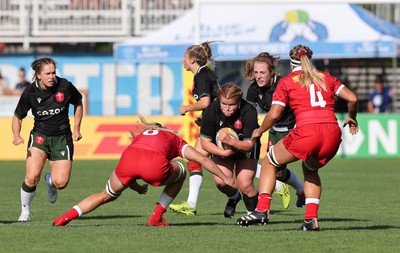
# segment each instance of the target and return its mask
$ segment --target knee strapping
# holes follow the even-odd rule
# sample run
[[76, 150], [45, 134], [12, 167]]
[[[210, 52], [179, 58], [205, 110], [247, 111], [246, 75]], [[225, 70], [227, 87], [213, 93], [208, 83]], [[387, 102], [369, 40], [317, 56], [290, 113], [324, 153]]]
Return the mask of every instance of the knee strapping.
[[176, 162], [178, 165], [180, 169], [179, 175], [178, 176], [176, 180], [175, 181], [175, 182], [179, 181], [183, 178], [184, 178], [186, 173], [185, 168], [183, 164], [179, 162]]
[[121, 192], [116, 192], [112, 189], [110, 184], [110, 180], [109, 179], [106, 185], [106, 189], [107, 195], [108, 193], [111, 197], [115, 198], [118, 198], [121, 194]]
[[272, 165], [276, 167], [280, 167], [281, 166], [277, 160], [276, 159], [274, 152], [274, 146], [271, 146], [269, 149], [268, 153], [268, 157]]

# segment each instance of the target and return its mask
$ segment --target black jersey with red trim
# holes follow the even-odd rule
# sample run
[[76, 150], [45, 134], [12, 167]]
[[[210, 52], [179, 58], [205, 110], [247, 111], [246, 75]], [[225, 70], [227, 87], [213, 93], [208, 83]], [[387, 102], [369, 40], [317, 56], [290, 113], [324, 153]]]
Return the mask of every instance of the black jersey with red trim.
[[32, 114], [34, 117], [34, 126], [33, 131], [41, 133], [50, 136], [61, 136], [71, 132], [69, 117], [69, 105], [71, 104], [75, 106], [81, 104], [82, 98], [81, 94], [72, 83], [65, 79], [57, 76], [55, 85], [47, 90], [43, 90], [37, 81], [34, 82], [26, 88], [22, 93], [14, 113], [17, 118], [22, 119], [26, 117], [29, 110], [32, 110]]
[[[267, 113], [268, 113], [271, 107], [273, 94], [275, 91], [281, 77], [276, 76], [272, 85], [271, 86], [259, 87], [255, 80], [249, 87], [247, 93], [246, 100], [255, 106], [259, 105], [258, 106]], [[288, 106], [286, 106], [282, 115], [274, 125], [276, 127], [286, 127], [289, 129], [293, 129], [296, 123], [294, 113], [292, 109]]]
[[[234, 130], [237, 134], [240, 140], [250, 140], [254, 129], [259, 128], [257, 112], [254, 106], [246, 101], [242, 99], [236, 112], [231, 117], [226, 117], [221, 110], [220, 101], [221, 100], [217, 99], [211, 103], [204, 112], [202, 120], [202, 125], [200, 129], [200, 135], [205, 138], [210, 139], [215, 143], [216, 138], [216, 134], [221, 128], [228, 127]], [[260, 146], [260, 140], [258, 140], [256, 146], [255, 144], [254, 150], [250, 152], [252, 157], [246, 157], [249, 158], [258, 159]], [[236, 153], [235, 157], [242, 158], [246, 156], [239, 156]]]
[[195, 74], [193, 82], [193, 87], [192, 92], [194, 97], [198, 102], [202, 97], [206, 96], [210, 97], [210, 101], [214, 101], [217, 96], [218, 88], [219, 84], [218, 83], [218, 78], [214, 71], [210, 70], [207, 66], [203, 65], [205, 66], [200, 67], [197, 73]]

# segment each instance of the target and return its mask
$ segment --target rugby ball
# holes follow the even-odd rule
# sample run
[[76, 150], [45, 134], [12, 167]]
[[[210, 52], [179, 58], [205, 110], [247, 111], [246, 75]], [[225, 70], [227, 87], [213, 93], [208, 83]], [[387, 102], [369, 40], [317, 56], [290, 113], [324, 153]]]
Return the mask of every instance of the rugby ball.
[[232, 138], [239, 139], [238, 136], [234, 130], [228, 127], [224, 127], [219, 130], [216, 135], [216, 142], [217, 146], [225, 150], [227, 149], [231, 149], [229, 145], [222, 143], [219, 139], [219, 135], [222, 131], [228, 134]]

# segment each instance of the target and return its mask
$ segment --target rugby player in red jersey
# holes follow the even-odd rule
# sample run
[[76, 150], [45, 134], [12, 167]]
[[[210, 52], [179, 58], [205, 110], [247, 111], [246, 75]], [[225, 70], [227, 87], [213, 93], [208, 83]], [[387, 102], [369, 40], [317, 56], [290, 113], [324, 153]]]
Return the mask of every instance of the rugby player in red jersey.
[[64, 226], [72, 220], [92, 211], [101, 205], [117, 199], [122, 193], [128, 187], [142, 194], [147, 192], [147, 184], [141, 185], [136, 182], [140, 179], [153, 186], [165, 186], [160, 198], [152, 214], [148, 220], [147, 225], [151, 226], [164, 227], [170, 224], [163, 216], [172, 201], [180, 191], [186, 176], [186, 172], [183, 164], [171, 160], [179, 156], [188, 160], [197, 162], [209, 171], [218, 177], [225, 183], [234, 188], [238, 187], [236, 181], [230, 176], [226, 176], [216, 165], [213, 161], [196, 150], [179, 137], [175, 131], [168, 129], [157, 123], [150, 123], [140, 116], [141, 124], [139, 133], [132, 133], [133, 140], [123, 153], [116, 168], [111, 174], [103, 191], [92, 195], [86, 198], [63, 215], [55, 219], [53, 223], [54, 226]]
[[356, 119], [358, 107], [357, 96], [339, 81], [327, 72], [317, 71], [310, 60], [313, 53], [309, 47], [302, 45], [297, 45], [290, 52], [290, 61], [292, 72], [280, 81], [274, 94], [271, 108], [265, 117], [261, 126], [253, 132], [252, 138], [258, 138], [266, 131], [272, 127], [282, 114], [286, 105], [290, 106], [294, 112], [296, 119], [296, 127], [286, 136], [269, 149], [267, 156], [263, 161], [259, 185], [259, 199], [255, 211], [238, 219], [237, 224], [243, 226], [249, 226], [253, 224], [267, 224], [269, 219], [269, 210], [276, 179], [276, 168], [301, 159], [304, 178], [304, 188], [306, 209], [301, 230], [308, 231], [319, 231], [319, 226], [317, 218], [321, 194], [321, 182], [318, 171], [335, 156], [340, 146], [342, 133], [334, 112], [334, 97], [337, 96], [347, 101], [348, 105], [348, 114], [343, 127], [348, 125], [350, 133], [354, 135], [358, 132], [358, 124]]

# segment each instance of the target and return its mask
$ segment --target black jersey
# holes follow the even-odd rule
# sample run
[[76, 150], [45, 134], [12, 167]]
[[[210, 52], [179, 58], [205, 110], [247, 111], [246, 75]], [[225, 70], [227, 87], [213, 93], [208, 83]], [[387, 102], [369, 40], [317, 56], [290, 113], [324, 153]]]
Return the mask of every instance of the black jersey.
[[202, 68], [201, 66], [196, 74], [195, 74], [193, 82], [193, 88], [192, 92], [195, 99], [198, 101], [203, 97], [206, 96], [210, 97], [210, 102], [214, 101], [217, 96], [218, 88], [219, 84], [218, 83], [218, 78], [214, 71], [210, 70], [207, 66], [202, 66]]
[[[221, 128], [228, 127], [234, 130], [237, 134], [240, 140], [250, 140], [254, 129], [259, 128], [257, 112], [254, 106], [244, 100], [241, 101], [235, 114], [229, 117], [226, 117], [221, 110], [220, 101], [219, 99], [215, 99], [207, 108], [203, 114], [202, 122], [202, 126], [200, 130], [200, 135], [205, 138], [210, 139], [215, 143], [216, 139], [216, 134]], [[240, 152], [232, 157], [243, 158], [245, 157], [255, 159], [259, 159], [260, 140], [258, 140], [255, 146], [253, 151], [246, 153], [241, 153], [246, 156], [240, 156]]]
[[[267, 87], [259, 87], [256, 81], [253, 82], [248, 89], [247, 93], [246, 100], [255, 106], [259, 105], [258, 106], [267, 113], [268, 113], [271, 107], [273, 94], [281, 78], [276, 76], [272, 85]], [[274, 125], [274, 127], [284, 128], [285, 127], [289, 129], [293, 129], [296, 123], [294, 113], [292, 109], [288, 106], [286, 106], [282, 115]]]
[[32, 114], [34, 117], [34, 126], [33, 131], [41, 133], [50, 136], [61, 136], [71, 132], [71, 129], [69, 119], [69, 105], [71, 104], [75, 106], [80, 105], [82, 98], [82, 96], [73, 84], [67, 80], [56, 76], [56, 82], [53, 87], [47, 90], [43, 90], [37, 81], [28, 86], [22, 93], [14, 113], [17, 118], [22, 119], [26, 117], [29, 110], [32, 110]]

